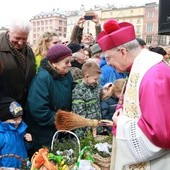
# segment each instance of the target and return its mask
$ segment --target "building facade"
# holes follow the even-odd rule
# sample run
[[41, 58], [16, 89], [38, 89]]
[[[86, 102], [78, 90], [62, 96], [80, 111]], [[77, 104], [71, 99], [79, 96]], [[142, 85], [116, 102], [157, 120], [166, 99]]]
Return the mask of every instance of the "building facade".
[[[59, 36], [68, 38], [68, 40], [71, 36], [74, 25], [76, 24], [79, 18], [84, 16], [86, 12], [95, 12], [99, 17], [101, 26], [103, 29], [103, 24], [107, 19], [113, 18], [121, 22], [129, 22], [133, 24], [136, 32], [136, 37], [141, 38], [146, 41], [148, 46], [153, 45], [153, 46], [157, 45], [161, 45], [165, 46], [170, 45], [170, 36], [158, 35], [158, 21], [159, 5], [155, 2], [149, 3], [142, 6], [132, 6], [121, 8], [116, 8], [113, 6], [107, 5], [104, 7], [95, 6], [94, 9], [85, 10], [84, 6], [81, 5], [79, 10], [73, 11], [68, 11], [64, 13], [59, 12], [54, 10], [48, 13], [41, 13], [38, 15], [32, 17], [30, 21], [31, 21], [33, 27], [30, 38], [30, 44], [34, 45], [37, 39], [42, 32], [46, 30], [53, 29], [57, 30]], [[83, 33], [92, 33], [95, 39], [96, 34], [95, 31], [95, 23], [90, 20], [86, 20], [83, 25]]]
[[63, 14], [58, 12], [58, 11], [53, 10], [52, 12], [45, 13], [43, 12], [37, 15], [32, 17], [30, 21], [32, 24], [32, 31], [31, 31], [29, 39], [30, 39], [30, 44], [33, 45], [37, 42], [36, 41], [41, 34], [45, 31], [50, 30], [56, 30], [59, 36], [66, 37], [67, 29], [67, 19], [66, 15]]

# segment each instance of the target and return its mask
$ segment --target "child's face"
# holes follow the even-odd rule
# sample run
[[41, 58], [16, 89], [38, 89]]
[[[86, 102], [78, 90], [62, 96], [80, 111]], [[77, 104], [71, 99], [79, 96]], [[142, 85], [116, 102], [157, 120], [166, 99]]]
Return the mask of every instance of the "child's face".
[[22, 120], [22, 116], [19, 116], [19, 117], [11, 119], [6, 120], [5, 122], [9, 123], [13, 123], [16, 128], [18, 127]]
[[89, 85], [94, 85], [98, 84], [99, 79], [99, 75], [91, 76], [88, 74], [85, 76], [85, 83]]

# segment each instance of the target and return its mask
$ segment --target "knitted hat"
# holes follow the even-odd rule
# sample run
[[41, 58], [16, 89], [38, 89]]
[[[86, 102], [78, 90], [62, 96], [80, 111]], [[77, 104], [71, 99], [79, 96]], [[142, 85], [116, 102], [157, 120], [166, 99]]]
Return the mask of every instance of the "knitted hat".
[[131, 24], [127, 22], [123, 22], [119, 23], [115, 20], [113, 19], [109, 19], [111, 20], [106, 21], [106, 23], [104, 23], [104, 31], [100, 32], [97, 38], [97, 41], [102, 50], [102, 51], [106, 51], [116, 47], [122, 45], [135, 39], [135, 35], [134, 26]]
[[69, 43], [71, 44], [66, 45], [71, 49], [72, 53], [75, 53], [82, 49], [82, 46], [79, 44], [73, 43]]
[[23, 110], [20, 104], [15, 101], [14, 99], [8, 97], [4, 97], [0, 99], [0, 121], [5, 121], [9, 119], [13, 119], [22, 115], [23, 115]]
[[82, 70], [77, 67], [71, 67], [70, 71], [72, 75], [74, 81], [75, 81], [79, 80], [83, 78], [82, 71]]
[[102, 52], [102, 51], [99, 45], [97, 43], [91, 46], [90, 47], [92, 54], [92, 55]]
[[61, 44], [57, 44], [55, 45], [49, 49], [48, 54], [47, 52], [46, 58], [52, 63], [58, 62], [59, 61], [69, 56], [72, 56], [72, 52], [71, 51], [66, 45]]

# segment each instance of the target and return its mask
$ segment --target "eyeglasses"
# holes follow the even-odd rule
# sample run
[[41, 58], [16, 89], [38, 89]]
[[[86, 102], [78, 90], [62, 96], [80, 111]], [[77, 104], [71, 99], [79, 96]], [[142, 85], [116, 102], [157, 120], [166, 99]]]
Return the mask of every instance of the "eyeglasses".
[[115, 50], [112, 50], [110, 55], [106, 56], [105, 57], [106, 62], [107, 61], [111, 58], [112, 58], [115, 53], [121, 50], [119, 49]]
[[61, 43], [63, 44], [68, 44], [68, 41], [64, 42]]

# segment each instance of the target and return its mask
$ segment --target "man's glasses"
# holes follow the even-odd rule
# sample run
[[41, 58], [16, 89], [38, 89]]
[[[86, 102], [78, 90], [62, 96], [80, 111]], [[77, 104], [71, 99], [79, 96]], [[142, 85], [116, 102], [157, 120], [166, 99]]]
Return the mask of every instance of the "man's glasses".
[[113, 50], [115, 51], [111, 52], [111, 54], [107, 56], [105, 56], [105, 60], [107, 61], [111, 59], [109, 58], [112, 58], [114, 54], [118, 51], [119, 51], [119, 49], [117, 50]]
[[63, 44], [68, 44], [70, 42], [66, 41], [64, 42], [61, 43]]

